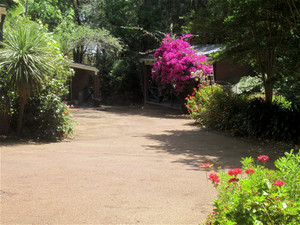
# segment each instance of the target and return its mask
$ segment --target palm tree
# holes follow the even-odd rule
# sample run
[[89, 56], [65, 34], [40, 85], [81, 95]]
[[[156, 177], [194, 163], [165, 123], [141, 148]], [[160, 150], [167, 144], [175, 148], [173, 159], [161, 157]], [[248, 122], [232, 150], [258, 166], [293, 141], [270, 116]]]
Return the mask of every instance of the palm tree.
[[33, 90], [40, 90], [47, 80], [47, 76], [53, 65], [54, 53], [53, 49], [48, 43], [47, 39], [44, 34], [40, 29], [38, 24], [34, 23], [30, 23], [18, 23], [15, 27], [5, 34], [5, 42], [1, 43], [4, 48], [0, 50], [0, 67], [6, 70], [9, 81], [9, 85], [16, 93], [20, 103], [17, 127], [17, 132], [19, 135], [22, 128], [23, 117], [25, 105]]

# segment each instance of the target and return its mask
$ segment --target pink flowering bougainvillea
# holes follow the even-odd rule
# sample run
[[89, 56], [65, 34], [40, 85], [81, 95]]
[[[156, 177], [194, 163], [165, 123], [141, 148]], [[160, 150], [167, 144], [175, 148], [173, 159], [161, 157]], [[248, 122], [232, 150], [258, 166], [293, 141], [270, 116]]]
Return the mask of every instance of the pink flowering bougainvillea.
[[209, 63], [205, 55], [197, 55], [188, 42], [188, 39], [193, 35], [183, 35], [177, 39], [173, 39], [170, 34], [167, 34], [163, 40], [162, 43], [153, 56], [158, 59], [157, 60], [154, 65], [152, 71], [152, 75], [153, 79], [160, 81], [163, 86], [169, 85], [173, 85], [177, 93], [178, 94], [182, 93], [187, 84], [194, 80], [194, 75], [193, 77], [192, 72], [201, 71], [203, 75], [212, 74], [212, 67]]

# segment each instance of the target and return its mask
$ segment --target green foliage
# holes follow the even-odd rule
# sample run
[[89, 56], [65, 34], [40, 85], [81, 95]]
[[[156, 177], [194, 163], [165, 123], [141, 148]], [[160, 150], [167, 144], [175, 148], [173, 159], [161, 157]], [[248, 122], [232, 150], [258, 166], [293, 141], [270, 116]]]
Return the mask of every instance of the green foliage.
[[294, 106], [282, 96], [275, 96], [272, 103], [267, 102], [261, 98], [257, 98], [258, 96], [248, 98], [244, 95], [234, 95], [228, 91], [225, 91], [222, 87], [217, 85], [207, 86], [203, 85], [196, 89], [193, 95], [186, 98], [187, 101], [186, 106], [191, 118], [201, 125], [208, 128], [229, 131], [234, 135], [243, 136], [249, 136], [280, 141], [295, 142], [299, 141], [300, 135], [300, 110]]
[[300, 136], [300, 111], [294, 108], [291, 108], [286, 105], [279, 103], [274, 102], [273, 104], [265, 102], [263, 99], [252, 99], [248, 104], [246, 108], [244, 116], [243, 129], [246, 131], [247, 135], [269, 139], [284, 141], [297, 141]]
[[21, 18], [15, 21], [11, 21], [5, 30], [5, 38], [4, 49], [0, 50], [2, 62], [0, 63], [1, 67], [0, 97], [5, 96], [6, 102], [1, 104], [10, 112], [12, 128], [17, 128], [18, 135], [21, 131], [20, 123], [25, 126], [21, 133], [25, 136], [28, 136], [45, 139], [60, 138], [67, 134], [72, 133], [73, 127], [73, 123], [67, 110], [66, 105], [62, 102], [62, 98], [68, 94], [68, 88], [67, 84], [70, 77], [75, 73], [70, 68], [70, 61], [60, 53], [58, 44], [41, 24], [35, 23], [26, 18]]
[[[83, 62], [85, 56], [94, 56], [98, 53], [99, 54], [106, 54], [110, 56], [117, 56], [122, 49], [122, 45], [119, 39], [112, 36], [107, 30], [103, 29], [93, 29], [88, 26], [79, 26], [72, 22], [67, 22], [65, 21], [55, 28], [55, 38], [60, 42], [61, 50], [64, 54], [74, 57], [74, 61], [79, 63]], [[95, 63], [95, 61], [91, 63]]]
[[[68, 58], [64, 57], [60, 54], [57, 54], [55, 66], [52, 71], [48, 71], [50, 77], [48, 81], [45, 85], [43, 91], [35, 91], [28, 100], [24, 112], [24, 120], [23, 135], [32, 138], [46, 140], [57, 140], [61, 139], [67, 135], [73, 133], [74, 126], [75, 124], [71, 117], [69, 109], [62, 99], [66, 97], [69, 91], [69, 87], [66, 85], [74, 74], [74, 70], [70, 69], [70, 64]], [[18, 111], [14, 110], [18, 108], [18, 102], [12, 98], [11, 121], [13, 129], [16, 125], [18, 116]], [[53, 43], [54, 47], [57, 44]]]
[[43, 91], [43, 92], [33, 96], [29, 100], [25, 108], [23, 133], [28, 137], [32, 137], [36, 139], [49, 140], [59, 140], [63, 138], [67, 135], [73, 133], [73, 129], [75, 124], [71, 117], [70, 111], [66, 104], [62, 101], [60, 97], [52, 93], [47, 91]]
[[49, 0], [30, 0], [28, 6], [28, 13], [31, 17], [31, 19], [35, 21], [40, 20], [44, 23], [42, 24], [47, 24], [50, 31], [51, 31], [57, 26], [64, 21], [73, 21], [73, 19], [75, 14], [72, 3], [71, 1]]
[[139, 103], [142, 97], [141, 86], [140, 82], [141, 78], [138, 75], [139, 66], [137, 61], [133, 61], [128, 58], [123, 58], [116, 62], [113, 67], [109, 75], [105, 80], [109, 82], [109, 86], [106, 83], [106, 87], [109, 87], [104, 93], [108, 98], [108, 100], [112, 102], [125, 103], [127, 104], [131, 102], [135, 103]]
[[0, 50], [0, 66], [1, 70], [5, 71], [7, 77], [9, 88], [15, 92], [20, 102], [18, 124], [17, 129], [17, 133], [20, 133], [22, 126], [24, 109], [26, 102], [33, 90], [41, 90], [48, 78], [47, 76], [49, 69], [50, 71], [53, 67], [55, 55], [55, 50], [49, 44], [49, 40], [44, 33], [43, 27], [36, 23], [30, 21], [25, 18], [24, 19], [16, 20], [12, 27], [7, 28], [4, 34], [5, 42], [1, 43], [4, 48]]
[[243, 111], [245, 107], [245, 100], [237, 96], [233, 95], [228, 91], [223, 89], [220, 85], [215, 84], [213, 85], [203, 85], [196, 89], [192, 96], [186, 98], [187, 102], [186, 105], [191, 118], [196, 120], [200, 125], [215, 129], [224, 130], [230, 130], [236, 133], [239, 131], [242, 121], [241, 116]]
[[300, 77], [298, 73], [298, 76], [289, 77], [285, 77], [279, 81], [278, 80], [275, 84], [275, 88], [277, 93], [283, 96], [289, 101], [296, 105], [300, 105]]
[[243, 93], [247, 93], [255, 91], [260, 91], [263, 87], [262, 80], [257, 77], [245, 76], [240, 79], [240, 81], [236, 84], [237, 92], [238, 94]]
[[[293, 150], [289, 153], [285, 153], [286, 156], [279, 159], [274, 163], [279, 170], [270, 170], [265, 168], [265, 163], [257, 164], [252, 157], [243, 158], [241, 162], [243, 166], [243, 173], [240, 175], [230, 175], [222, 171], [219, 174], [220, 183], [215, 184], [218, 192], [218, 197], [214, 202], [214, 211], [207, 218], [206, 224], [243, 224], [247, 225], [258, 224], [300, 224], [300, 194], [299, 196], [300, 184], [299, 180], [300, 174], [300, 156], [299, 151], [296, 155]], [[235, 181], [229, 182], [233, 177]]]
[[[200, 33], [200, 38], [205, 37], [199, 42], [210, 43], [219, 43], [224, 45], [224, 48], [217, 60], [228, 59], [235, 61], [241, 64], [250, 64], [253, 68], [256, 75], [262, 80], [265, 90], [265, 94], [267, 102], [272, 102], [273, 88], [275, 81], [280, 81], [285, 77], [292, 77], [299, 68], [299, 56], [298, 52], [299, 46], [300, 1], [264, 0], [238, 1], [224, 0], [208, 0], [206, 6], [199, 8], [199, 12], [195, 13], [190, 16], [190, 28], [194, 31]], [[207, 36], [209, 40], [205, 39]]]
[[[159, 44], [155, 34], [159, 34], [159, 41], [164, 33], [180, 33], [183, 22], [179, 17], [184, 15], [192, 8], [197, 8], [202, 1], [191, 1], [187, 0], [181, 1], [156, 0], [154, 1], [132, 0], [113, 0], [92, 0], [83, 2], [82, 0], [81, 11], [85, 16], [81, 22], [89, 25], [94, 28], [99, 27], [103, 27], [110, 31], [113, 36], [120, 38], [124, 45], [124, 49], [121, 60], [123, 65], [125, 61], [128, 66], [126, 69], [132, 71], [126, 76], [114, 75], [117, 68], [121, 67], [119, 59], [115, 59], [115, 63], [114, 68], [109, 66], [114, 64], [106, 61], [107, 57], [99, 54], [99, 62], [98, 67], [102, 76], [99, 78], [105, 81], [101, 83], [103, 89], [114, 90], [110, 97], [115, 96], [115, 88], [111, 88], [111, 83], [116, 83], [117, 87], [123, 87], [118, 92], [130, 94], [135, 92], [137, 96], [128, 96], [128, 99], [136, 99], [140, 102], [142, 99], [141, 81], [140, 77], [142, 72], [138, 64], [139, 60], [139, 52], [144, 52], [149, 49], [155, 49]], [[132, 85], [128, 85], [128, 81], [133, 82]], [[107, 91], [102, 95], [107, 97]], [[125, 85], [130, 89], [124, 90]], [[118, 79], [125, 78], [122, 82]], [[128, 62], [133, 64], [128, 65]], [[111, 68], [115, 71], [110, 71]], [[115, 78], [118, 80], [113, 80]]]
[[41, 88], [47, 79], [46, 73], [52, 69], [55, 55], [54, 49], [48, 46], [48, 40], [39, 24], [25, 20], [18, 20], [15, 25], [7, 29], [4, 35], [5, 42], [1, 44], [5, 47], [1, 51], [0, 59], [1, 61], [0, 65], [10, 78], [10, 84], [19, 94], [23, 94], [29, 96], [32, 89]]

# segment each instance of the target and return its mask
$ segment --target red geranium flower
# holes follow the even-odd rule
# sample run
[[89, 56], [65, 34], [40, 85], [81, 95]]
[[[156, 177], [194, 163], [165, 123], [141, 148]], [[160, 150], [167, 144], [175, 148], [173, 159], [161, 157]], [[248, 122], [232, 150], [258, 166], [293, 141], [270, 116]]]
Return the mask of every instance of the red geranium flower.
[[228, 174], [232, 176], [235, 176], [242, 173], [242, 170], [238, 168], [234, 168], [236, 169], [232, 169], [228, 171]]
[[228, 180], [229, 183], [237, 181], [239, 181], [239, 179], [237, 178], [232, 178]]
[[275, 182], [274, 186], [278, 186], [280, 187], [285, 184], [284, 183], [282, 180], [277, 180], [279, 181]]
[[248, 169], [245, 171], [246, 173], [247, 174], [255, 173], [256, 172], [252, 169]]
[[215, 183], [219, 183], [220, 180], [217, 174], [216, 173], [212, 173], [209, 175], [209, 179], [213, 181]]
[[264, 162], [264, 163], [269, 160], [269, 157], [264, 155], [260, 155], [258, 158], [258, 160]]

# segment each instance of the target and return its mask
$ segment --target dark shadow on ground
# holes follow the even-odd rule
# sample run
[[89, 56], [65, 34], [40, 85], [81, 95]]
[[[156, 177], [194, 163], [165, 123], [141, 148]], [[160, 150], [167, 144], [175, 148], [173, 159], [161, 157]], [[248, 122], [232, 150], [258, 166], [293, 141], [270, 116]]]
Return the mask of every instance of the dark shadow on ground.
[[79, 107], [71, 111], [74, 112], [78, 115], [82, 114], [83, 115], [87, 118], [91, 118], [95, 117], [88, 114], [93, 113], [92, 111], [102, 111], [110, 113], [117, 114], [122, 116], [133, 115], [139, 115], [149, 117], [160, 118], [169, 119], [167, 118], [174, 119], [181, 119], [186, 118], [189, 116], [183, 114], [180, 110], [159, 106], [153, 105], [135, 106], [118, 106], [102, 105], [99, 107], [94, 108], [90, 107]]
[[291, 147], [284, 145], [240, 138], [233, 138], [232, 136], [219, 132], [215, 132], [199, 129], [189, 131], [171, 130], [166, 132], [167, 134], [156, 135], [156, 134], [145, 136], [148, 138], [156, 141], [159, 145], [145, 146], [147, 150], [155, 151], [159, 153], [164, 152], [175, 155], [178, 155], [178, 160], [174, 161], [174, 163], [183, 163], [188, 165], [192, 168], [198, 170], [201, 163], [213, 163], [214, 165], [213, 169], [220, 167], [226, 169], [238, 167], [242, 167], [240, 161], [242, 157], [247, 157], [251, 156], [256, 160], [259, 155], [268, 155], [270, 159], [266, 166], [270, 168], [274, 168], [274, 161], [280, 157], [283, 156], [285, 151], [290, 151]]
[[[55, 143], [59, 142], [59, 140], [54, 140], [56, 139], [50, 140], [42, 140], [27, 138], [22, 138], [15, 136], [0, 136], [0, 149], [1, 147], [10, 146], [29, 145], [33, 145], [31, 144], [38, 145], [44, 145], [48, 144]], [[62, 141], [68, 141], [69, 139], [67, 138]]]

